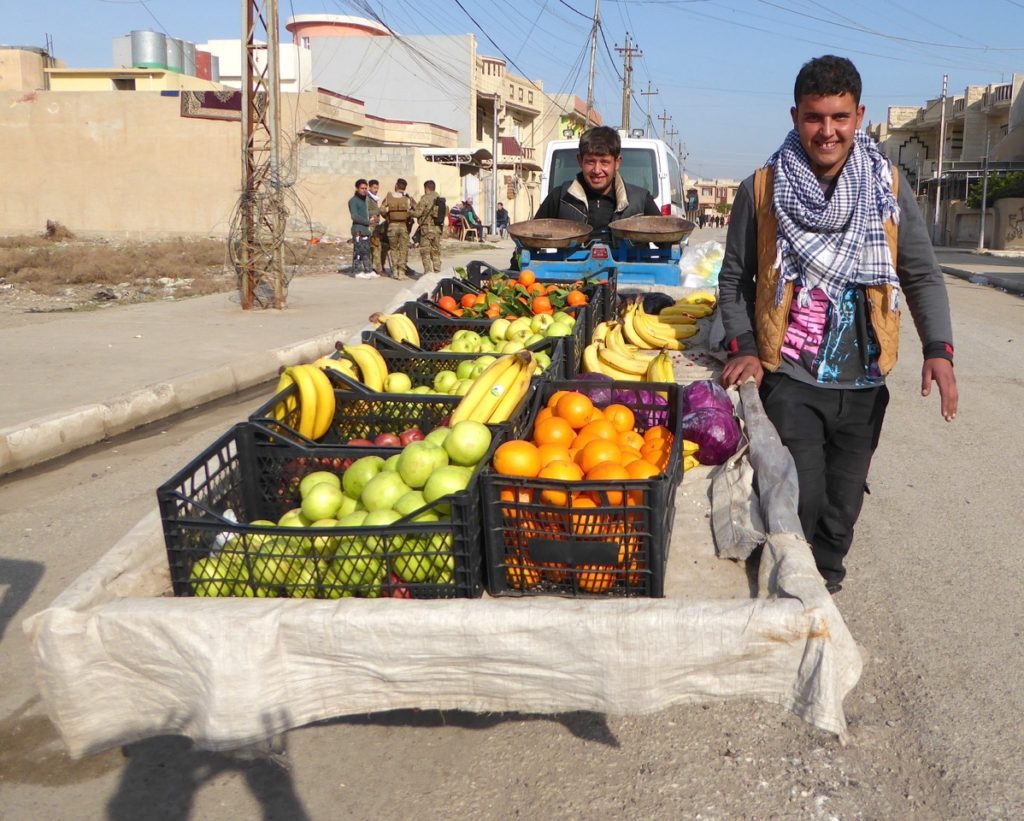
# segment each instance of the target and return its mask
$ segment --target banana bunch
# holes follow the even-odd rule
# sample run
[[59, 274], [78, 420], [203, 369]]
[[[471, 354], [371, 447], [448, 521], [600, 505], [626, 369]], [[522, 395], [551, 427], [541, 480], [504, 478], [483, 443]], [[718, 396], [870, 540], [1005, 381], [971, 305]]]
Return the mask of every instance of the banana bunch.
[[362, 343], [355, 345], [342, 345], [342, 351], [355, 365], [358, 369], [360, 381], [372, 391], [377, 392], [383, 392], [385, 380], [389, 373], [386, 361], [377, 349], [367, 343]]
[[686, 471], [698, 467], [700, 463], [697, 458], [696, 454], [700, 446], [693, 441], [684, 439], [682, 442], [683, 462], [683, 470]]
[[594, 341], [583, 349], [583, 366], [585, 371], [603, 373], [619, 381], [629, 381], [670, 382], [674, 381], [673, 366], [670, 358], [664, 350], [654, 355], [649, 350], [627, 342], [623, 335], [623, 325], [616, 322], [604, 322], [595, 327]]
[[453, 426], [458, 422], [469, 419], [483, 423], [498, 423], [507, 421], [529, 389], [531, 379], [537, 368], [537, 360], [526, 350], [498, 357], [474, 382], [452, 414], [448, 425]]
[[681, 340], [689, 338], [698, 332], [695, 318], [687, 314], [675, 314], [654, 316], [646, 313], [643, 308], [642, 303], [638, 300], [627, 307], [623, 316], [622, 327], [624, 337], [627, 342], [640, 348], [658, 350], [664, 349], [679, 351], [684, 350], [686, 346]]
[[287, 414], [297, 409], [299, 413], [298, 433], [309, 440], [318, 440], [328, 431], [333, 420], [336, 407], [336, 401], [333, 386], [324, 372], [315, 364], [300, 364], [285, 369], [280, 377], [275, 393], [282, 391], [293, 384], [297, 386], [296, 396], [291, 397], [287, 402], [278, 404], [275, 410], [275, 418], [282, 421]]
[[421, 348], [421, 339], [415, 324], [410, 317], [404, 314], [393, 314], [375, 313], [369, 317], [369, 321], [379, 326], [383, 325], [388, 335], [395, 341], [402, 344], [407, 342]]

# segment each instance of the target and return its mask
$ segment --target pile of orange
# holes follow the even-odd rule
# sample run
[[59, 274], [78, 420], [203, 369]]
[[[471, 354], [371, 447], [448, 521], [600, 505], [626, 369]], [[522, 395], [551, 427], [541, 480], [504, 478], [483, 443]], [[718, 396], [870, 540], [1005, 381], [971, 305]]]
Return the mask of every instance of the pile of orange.
[[[655, 426], [641, 434], [636, 429], [635, 414], [623, 404], [611, 404], [601, 410], [585, 394], [574, 391], [558, 391], [552, 395], [536, 418], [532, 440], [511, 440], [500, 445], [494, 454], [493, 467], [497, 473], [505, 476], [573, 481], [605, 481], [611, 483], [652, 478], [667, 470], [673, 435], [664, 426]], [[601, 494], [604, 498], [596, 498], [594, 493], [569, 493], [563, 487], [541, 490], [539, 502], [558, 507], [568, 506], [571, 498], [573, 509], [590, 503], [608, 505], [639, 504], [639, 499], [625, 498], [622, 491], [611, 488]]]

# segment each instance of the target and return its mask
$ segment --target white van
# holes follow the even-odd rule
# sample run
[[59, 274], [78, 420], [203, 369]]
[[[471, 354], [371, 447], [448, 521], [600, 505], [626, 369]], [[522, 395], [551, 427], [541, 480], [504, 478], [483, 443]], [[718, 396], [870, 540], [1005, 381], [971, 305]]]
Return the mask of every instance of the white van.
[[[674, 153], [663, 140], [652, 138], [629, 138], [623, 137], [621, 152], [622, 161], [619, 171], [625, 182], [642, 187], [650, 191], [663, 215], [684, 216], [684, 197], [679, 163]], [[556, 140], [548, 143], [541, 178], [541, 202], [546, 198], [550, 190], [573, 178], [579, 171], [579, 165], [576, 158], [579, 144], [579, 140]]]

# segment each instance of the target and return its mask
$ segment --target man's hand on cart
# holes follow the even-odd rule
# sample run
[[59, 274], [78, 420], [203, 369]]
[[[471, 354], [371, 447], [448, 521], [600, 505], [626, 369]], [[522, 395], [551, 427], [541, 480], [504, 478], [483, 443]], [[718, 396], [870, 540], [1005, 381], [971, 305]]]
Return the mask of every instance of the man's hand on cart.
[[720, 379], [720, 384], [726, 388], [741, 384], [752, 378], [759, 387], [764, 374], [764, 370], [757, 356], [749, 355], [741, 355], [729, 359], [724, 366]]

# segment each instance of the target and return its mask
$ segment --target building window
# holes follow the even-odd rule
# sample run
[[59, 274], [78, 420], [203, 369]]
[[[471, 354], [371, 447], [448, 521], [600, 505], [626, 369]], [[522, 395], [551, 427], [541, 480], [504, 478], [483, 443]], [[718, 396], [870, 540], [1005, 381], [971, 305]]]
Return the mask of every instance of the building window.
[[310, 49], [310, 36], [302, 36], [301, 39], [301, 47], [305, 49]]
[[510, 83], [509, 90], [509, 95], [510, 99], [514, 99], [515, 95], [515, 85]]
[[523, 101], [524, 97], [524, 92], [522, 87], [521, 86], [518, 90], [518, 99], [519, 101]]
[[534, 95], [533, 91], [529, 91], [531, 92], [528, 92], [528, 102], [533, 105], [534, 99]]
[[477, 141], [484, 141], [484, 122], [486, 113], [482, 107], [477, 107], [476, 128], [476, 137]]

